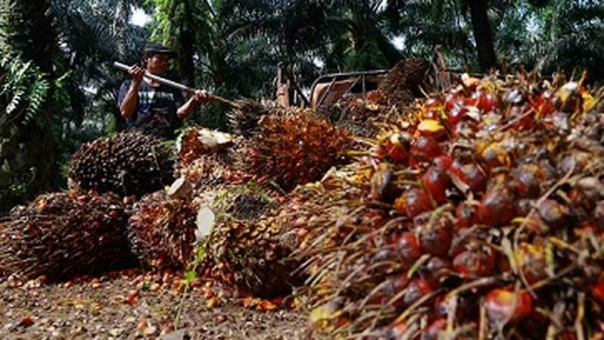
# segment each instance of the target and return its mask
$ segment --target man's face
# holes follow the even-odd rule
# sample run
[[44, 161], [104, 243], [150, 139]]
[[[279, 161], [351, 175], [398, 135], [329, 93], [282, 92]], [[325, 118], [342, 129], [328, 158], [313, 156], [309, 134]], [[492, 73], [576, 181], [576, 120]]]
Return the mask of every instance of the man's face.
[[147, 69], [150, 73], [158, 75], [162, 75], [166, 72], [169, 62], [169, 57], [164, 54], [154, 54], [147, 58]]

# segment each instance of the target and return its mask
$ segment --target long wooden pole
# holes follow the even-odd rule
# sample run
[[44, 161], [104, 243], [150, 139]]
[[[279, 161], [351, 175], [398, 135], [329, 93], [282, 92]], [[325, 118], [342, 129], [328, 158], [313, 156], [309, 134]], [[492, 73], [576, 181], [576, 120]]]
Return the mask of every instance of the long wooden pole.
[[[175, 88], [189, 93], [194, 94], [197, 90], [180, 83], [155, 75], [145, 71], [145, 77], [156, 81], [161, 84]], [[237, 103], [228, 99], [212, 94], [208, 94], [208, 98], [212, 101], [221, 103], [229, 106], [236, 109], [241, 109], [241, 106]], [[128, 71], [131, 67], [131, 66], [118, 62], [114, 62], [113, 65], [116, 68], [124, 71]]]

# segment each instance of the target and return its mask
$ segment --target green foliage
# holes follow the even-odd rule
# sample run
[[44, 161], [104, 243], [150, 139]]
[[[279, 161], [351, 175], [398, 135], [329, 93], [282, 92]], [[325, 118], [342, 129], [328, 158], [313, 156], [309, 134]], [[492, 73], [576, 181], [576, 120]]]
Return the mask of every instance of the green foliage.
[[49, 85], [41, 71], [34, 66], [31, 62], [24, 62], [15, 56], [5, 56], [0, 59], [0, 101], [4, 109], [0, 114], [0, 131], [9, 129], [14, 133], [19, 126], [24, 126], [40, 117], [44, 102], [47, 98]]

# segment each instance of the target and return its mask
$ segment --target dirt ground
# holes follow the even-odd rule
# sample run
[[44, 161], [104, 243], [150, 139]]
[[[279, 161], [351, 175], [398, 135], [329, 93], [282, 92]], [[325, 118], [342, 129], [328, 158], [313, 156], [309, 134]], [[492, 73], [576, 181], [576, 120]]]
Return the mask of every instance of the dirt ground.
[[[170, 340], [193, 339], [299, 339], [308, 338], [306, 331], [306, 315], [298, 309], [278, 308], [268, 311], [260, 311], [249, 306], [244, 308], [240, 300], [227, 300], [223, 298], [213, 298], [207, 292], [215, 292], [200, 284], [183, 294], [181, 277], [177, 275], [144, 273], [138, 269], [93, 278], [87, 277], [63, 283], [43, 283], [32, 281], [22, 284], [0, 279], [0, 339], [163, 339]], [[179, 330], [173, 329], [178, 314]]]

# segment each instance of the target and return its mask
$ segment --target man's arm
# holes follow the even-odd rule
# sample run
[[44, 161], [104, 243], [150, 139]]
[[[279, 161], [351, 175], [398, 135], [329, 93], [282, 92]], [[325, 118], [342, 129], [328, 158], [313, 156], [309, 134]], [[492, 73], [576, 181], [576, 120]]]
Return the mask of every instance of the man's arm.
[[177, 117], [182, 120], [188, 116], [195, 108], [198, 104], [203, 103], [208, 101], [207, 91], [203, 90], [197, 90], [195, 94], [184, 104], [178, 108], [177, 113]]
[[133, 65], [128, 72], [132, 78], [129, 89], [125, 96], [120, 105], [120, 112], [123, 118], [127, 119], [132, 117], [136, 110], [138, 102], [138, 91], [142, 82], [145, 70], [143, 68], [136, 65]]

